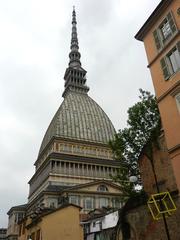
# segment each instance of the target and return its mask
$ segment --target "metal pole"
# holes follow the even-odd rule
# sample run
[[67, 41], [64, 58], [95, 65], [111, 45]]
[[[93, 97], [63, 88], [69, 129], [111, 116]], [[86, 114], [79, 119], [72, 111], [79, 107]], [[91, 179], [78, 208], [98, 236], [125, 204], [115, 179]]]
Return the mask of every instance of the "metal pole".
[[[151, 163], [154, 176], [156, 186], [158, 194], [159, 192], [160, 194], [160, 189], [159, 188], [156, 174], [154, 164], [152, 159], [150, 159]], [[171, 240], [170, 237], [169, 231], [165, 215], [166, 214], [162, 213], [164, 225], [167, 237], [168, 240]], [[162, 203], [160, 200], [160, 205], [162, 208]]]

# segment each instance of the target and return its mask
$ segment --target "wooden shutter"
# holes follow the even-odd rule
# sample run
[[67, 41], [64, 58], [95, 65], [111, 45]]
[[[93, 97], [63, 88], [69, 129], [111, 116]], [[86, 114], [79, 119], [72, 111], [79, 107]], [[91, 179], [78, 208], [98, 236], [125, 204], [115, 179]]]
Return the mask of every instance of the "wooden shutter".
[[180, 107], [180, 93], [176, 95], [176, 98], [179, 105]]
[[170, 74], [168, 66], [166, 62], [166, 58], [165, 60], [166, 57], [165, 57], [160, 60], [161, 66], [165, 80], [168, 80], [170, 76]]
[[177, 30], [173, 17], [171, 13], [168, 13], [167, 15], [167, 19], [169, 23], [170, 27], [172, 31], [172, 33], [176, 32]]
[[178, 94], [177, 94], [175, 98], [176, 98], [177, 106], [180, 114], [180, 93]]
[[158, 34], [158, 30], [155, 30], [153, 33], [154, 39], [156, 46], [156, 47], [158, 51], [161, 47], [161, 40], [159, 35]]
[[180, 55], [180, 40], [177, 44], [177, 48], [179, 52]]

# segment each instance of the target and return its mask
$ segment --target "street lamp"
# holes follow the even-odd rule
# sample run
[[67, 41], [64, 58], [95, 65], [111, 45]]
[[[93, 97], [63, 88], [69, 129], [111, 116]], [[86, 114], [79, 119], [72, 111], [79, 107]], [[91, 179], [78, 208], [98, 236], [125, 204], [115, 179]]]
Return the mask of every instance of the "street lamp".
[[130, 182], [133, 183], [137, 182], [138, 178], [135, 176], [130, 176], [129, 179]]

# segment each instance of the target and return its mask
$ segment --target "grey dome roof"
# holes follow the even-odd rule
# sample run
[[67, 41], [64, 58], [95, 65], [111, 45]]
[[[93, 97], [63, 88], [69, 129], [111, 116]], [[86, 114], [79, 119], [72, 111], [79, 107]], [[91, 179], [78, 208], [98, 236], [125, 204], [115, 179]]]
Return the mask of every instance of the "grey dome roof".
[[97, 103], [86, 94], [77, 93], [71, 91], [66, 96], [55, 115], [50, 124], [46, 132], [41, 145], [39, 153], [40, 154], [49, 142], [52, 137], [61, 137], [65, 138], [72, 139], [87, 141], [91, 142], [107, 144], [109, 140], [114, 138], [115, 133], [115, 128], [106, 114]]

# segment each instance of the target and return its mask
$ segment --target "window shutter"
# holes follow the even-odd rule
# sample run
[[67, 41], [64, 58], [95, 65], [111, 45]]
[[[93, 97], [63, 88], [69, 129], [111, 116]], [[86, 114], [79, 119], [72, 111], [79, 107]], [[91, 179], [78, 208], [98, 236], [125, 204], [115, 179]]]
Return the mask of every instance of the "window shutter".
[[155, 30], [153, 33], [154, 39], [156, 46], [156, 47], [158, 51], [161, 47], [161, 40], [158, 34], [158, 30]]
[[173, 33], [177, 31], [177, 30], [173, 17], [171, 13], [168, 13], [167, 16], [168, 21], [171, 29]]
[[170, 76], [168, 65], [167, 65], [165, 57], [160, 60], [160, 61], [163, 73], [165, 80], [168, 80]]
[[175, 98], [176, 98], [176, 101], [179, 112], [180, 112], [180, 93], [178, 94], [177, 94]]
[[179, 52], [180, 55], [180, 40], [177, 44], [177, 48]]
[[177, 101], [180, 107], [180, 92], [176, 97]]

